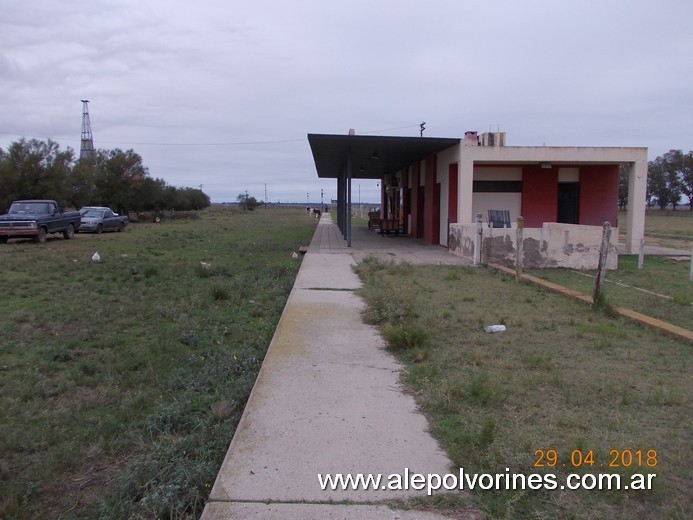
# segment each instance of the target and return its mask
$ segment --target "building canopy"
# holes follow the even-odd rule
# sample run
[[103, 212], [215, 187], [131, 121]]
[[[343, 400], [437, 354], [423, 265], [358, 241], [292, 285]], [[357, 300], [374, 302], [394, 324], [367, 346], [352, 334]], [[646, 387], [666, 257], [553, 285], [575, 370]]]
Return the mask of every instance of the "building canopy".
[[351, 164], [350, 178], [373, 179], [382, 179], [385, 175], [394, 173], [414, 163], [459, 143], [460, 138], [397, 137], [384, 136], [307, 134], [319, 178], [339, 178], [345, 176], [345, 170], [349, 157]]

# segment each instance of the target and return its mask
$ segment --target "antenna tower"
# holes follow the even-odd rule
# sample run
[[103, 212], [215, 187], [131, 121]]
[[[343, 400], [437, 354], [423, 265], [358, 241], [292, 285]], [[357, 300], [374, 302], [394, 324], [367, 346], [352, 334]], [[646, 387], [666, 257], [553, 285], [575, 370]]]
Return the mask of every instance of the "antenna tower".
[[87, 160], [93, 162], [95, 158], [95, 153], [93, 141], [93, 137], [91, 127], [88, 109], [89, 100], [84, 100], [82, 100], [83, 105], [81, 139], [80, 160]]

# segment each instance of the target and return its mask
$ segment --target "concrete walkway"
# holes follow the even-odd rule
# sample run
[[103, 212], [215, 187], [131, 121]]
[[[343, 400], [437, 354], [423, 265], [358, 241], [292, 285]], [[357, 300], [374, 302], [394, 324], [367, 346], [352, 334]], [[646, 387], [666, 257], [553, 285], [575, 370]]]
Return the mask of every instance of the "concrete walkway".
[[372, 255], [380, 259], [397, 262], [404, 261], [415, 264], [454, 264], [463, 265], [469, 263], [460, 257], [450, 253], [447, 248], [439, 245], [431, 245], [404, 235], [382, 235], [373, 230], [368, 230], [366, 226], [353, 226], [352, 231], [352, 247], [348, 248], [347, 244], [338, 228], [327, 215], [323, 217], [317, 228], [308, 252], [324, 254], [348, 254], [358, 263], [367, 255]]
[[[349, 250], [328, 215], [324, 215], [319, 223], [292, 290], [261, 369], [202, 516], [203, 520], [239, 518], [288, 519], [443, 519], [442, 515], [420, 511], [392, 510], [382, 502], [425, 495], [425, 491], [361, 490], [321, 490], [317, 474], [377, 474], [432, 473], [443, 475], [452, 471], [451, 463], [427, 431], [427, 420], [417, 410], [413, 397], [403, 392], [399, 382], [401, 367], [385, 349], [377, 330], [362, 322], [363, 301], [352, 292], [362, 284], [352, 270], [356, 257], [365, 255], [368, 246], [362, 241], [359, 249]], [[366, 239], [380, 241], [377, 255], [396, 260], [462, 263], [443, 248], [422, 245], [404, 237], [382, 237], [371, 231]]]

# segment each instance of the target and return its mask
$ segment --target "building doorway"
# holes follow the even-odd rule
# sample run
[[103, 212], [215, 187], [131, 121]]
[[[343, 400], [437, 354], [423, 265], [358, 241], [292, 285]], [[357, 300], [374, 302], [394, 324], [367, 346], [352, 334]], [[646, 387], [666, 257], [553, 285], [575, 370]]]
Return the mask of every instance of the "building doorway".
[[579, 183], [574, 182], [572, 183], [558, 183], [557, 223], [574, 224], [579, 224]]

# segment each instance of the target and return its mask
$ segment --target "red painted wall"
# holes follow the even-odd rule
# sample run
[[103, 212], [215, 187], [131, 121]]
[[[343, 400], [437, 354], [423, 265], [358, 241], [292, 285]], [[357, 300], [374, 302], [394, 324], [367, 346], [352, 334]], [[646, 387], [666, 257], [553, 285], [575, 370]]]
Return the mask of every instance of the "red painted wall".
[[555, 222], [557, 217], [558, 172], [555, 168], [544, 169], [538, 166], [524, 166], [522, 177], [522, 197], [521, 210], [525, 227], [541, 227], [544, 222]]
[[420, 214], [423, 209], [420, 204], [420, 167], [418, 162], [411, 166], [412, 177], [410, 206], [411, 212], [411, 228], [410, 232], [411, 236], [419, 238], [423, 235], [423, 230], [420, 224]]
[[431, 244], [435, 244], [439, 243], [439, 233], [440, 211], [439, 204], [440, 198], [436, 196], [436, 155], [425, 158], [425, 207], [431, 210], [424, 212], [424, 242]]
[[406, 168], [400, 172], [401, 178], [401, 183], [403, 196], [402, 205], [402, 215], [404, 216], [402, 226], [403, 224], [403, 232], [408, 233], [407, 215], [409, 215], [411, 210], [410, 208], [411, 200], [410, 202], [411, 195], [411, 191], [407, 181], [409, 181], [408, 168]]
[[601, 226], [605, 221], [609, 221], [612, 226], [617, 226], [618, 204], [619, 165], [606, 165], [604, 166], [581, 166], [579, 180], [580, 189], [579, 200], [579, 208], [580, 224]]

